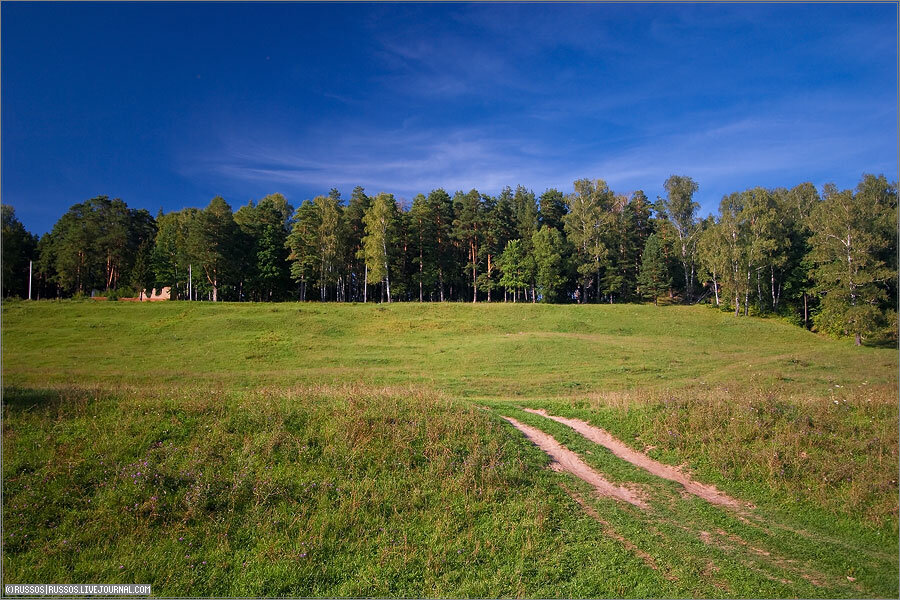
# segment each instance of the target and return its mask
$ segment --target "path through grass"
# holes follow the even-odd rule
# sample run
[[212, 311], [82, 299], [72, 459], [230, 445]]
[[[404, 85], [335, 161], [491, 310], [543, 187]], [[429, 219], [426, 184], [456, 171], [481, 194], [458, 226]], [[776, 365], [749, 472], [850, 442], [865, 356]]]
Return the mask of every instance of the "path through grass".
[[[485, 596], [844, 597], [897, 595], [897, 352], [829, 340], [776, 321], [737, 318], [702, 307], [238, 304], [37, 302], [2, 305], [4, 582], [151, 582], [159, 595], [426, 596]], [[756, 506], [745, 521], [623, 461], [565, 426], [521, 409], [536, 408], [593, 423], [663, 463], [682, 465], [699, 479]], [[548, 457], [504, 420], [503, 415], [543, 429], [614, 483], [643, 486], [650, 500], [649, 511], [598, 497], [579, 479], [547, 469]]]

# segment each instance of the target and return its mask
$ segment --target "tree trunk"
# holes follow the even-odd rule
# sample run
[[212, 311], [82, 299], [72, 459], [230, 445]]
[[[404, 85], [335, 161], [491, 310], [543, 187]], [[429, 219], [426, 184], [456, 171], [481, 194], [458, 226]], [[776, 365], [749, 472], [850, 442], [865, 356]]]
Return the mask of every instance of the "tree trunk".
[[473, 243], [470, 247], [470, 255], [472, 259], [473, 285], [473, 303], [477, 302], [477, 283], [476, 258], [476, 249]]
[[861, 335], [858, 331], [855, 335], [855, 345], [857, 346], [861, 346]]
[[365, 268], [364, 280], [363, 293], [363, 300], [365, 304], [367, 301], [367, 279], [368, 267], [366, 263]]
[[774, 313], [777, 307], [777, 301], [775, 289], [774, 266], [770, 265], [771, 290], [772, 296], [772, 307]]
[[760, 310], [763, 304], [762, 300], [761, 287], [761, 282], [760, 271], [758, 267], [757, 270], [757, 278], [758, 300], [758, 304], [760, 308]]
[[804, 327], [808, 330], [808, 297], [806, 292], [803, 293], [804, 309]]
[[[487, 256], [487, 271], [488, 279], [490, 280], [492, 269], [491, 259], [491, 255], [489, 253]], [[487, 290], [487, 302], [490, 303], [491, 301], [491, 292], [492, 288], [490, 285]]]
[[720, 300], [718, 292], [718, 287], [716, 275], [714, 270], [713, 275], [714, 290], [715, 294], [716, 306], [719, 307], [720, 305]]
[[745, 290], [744, 316], [748, 316], [748, 312], [749, 298], [751, 278], [751, 273], [748, 265], [747, 278], [747, 286]]

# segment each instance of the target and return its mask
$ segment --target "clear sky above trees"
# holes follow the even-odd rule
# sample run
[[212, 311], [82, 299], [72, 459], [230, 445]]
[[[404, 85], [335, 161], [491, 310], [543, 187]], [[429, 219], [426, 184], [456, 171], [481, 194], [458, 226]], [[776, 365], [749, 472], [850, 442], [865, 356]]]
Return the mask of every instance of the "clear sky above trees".
[[569, 193], [576, 178], [602, 178], [621, 193], [642, 188], [653, 201], [671, 173], [687, 173], [700, 184], [701, 214], [715, 212], [723, 195], [752, 185], [792, 187], [804, 181], [853, 188], [862, 172], [884, 173], [891, 181], [898, 177], [897, 14], [896, 4], [700, 5], [672, 4], [481, 5], [2, 3], [2, 197], [30, 231], [43, 234], [70, 205], [100, 195], [123, 198], [131, 207], [170, 211], [187, 206], [203, 207], [217, 194], [236, 206], [278, 191], [295, 206], [336, 186], [347, 199], [356, 184], [406, 200], [436, 187], [497, 193], [506, 185], [522, 184], [540, 194], [550, 186]]

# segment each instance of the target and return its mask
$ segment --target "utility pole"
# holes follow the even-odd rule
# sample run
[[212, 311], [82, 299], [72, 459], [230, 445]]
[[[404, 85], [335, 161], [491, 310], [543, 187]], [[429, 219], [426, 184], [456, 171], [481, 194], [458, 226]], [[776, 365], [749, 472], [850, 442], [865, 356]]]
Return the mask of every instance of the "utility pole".
[[32, 265], [33, 261], [29, 260], [29, 269], [28, 292], [28, 300], [32, 300]]

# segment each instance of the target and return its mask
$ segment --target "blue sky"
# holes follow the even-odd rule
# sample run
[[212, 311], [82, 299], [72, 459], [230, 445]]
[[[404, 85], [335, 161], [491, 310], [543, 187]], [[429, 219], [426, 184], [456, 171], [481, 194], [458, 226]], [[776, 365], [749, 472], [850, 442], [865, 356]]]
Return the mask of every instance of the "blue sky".
[[804, 181], [854, 187], [863, 172], [884, 173], [892, 182], [898, 178], [897, 4], [400, 4], [2, 3], [2, 197], [32, 232], [46, 232], [70, 205], [103, 193], [154, 213], [207, 204], [214, 195], [223, 195], [235, 207], [273, 192], [283, 192], [294, 205], [336, 186], [346, 198], [355, 185], [408, 198], [436, 187], [497, 193], [504, 186], [522, 184], [540, 193], [550, 186], [569, 192], [575, 178], [603, 178], [620, 194], [642, 189], [653, 199], [669, 174], [687, 174], [699, 182], [702, 213], [714, 212], [722, 195], [754, 186], [791, 186]]

